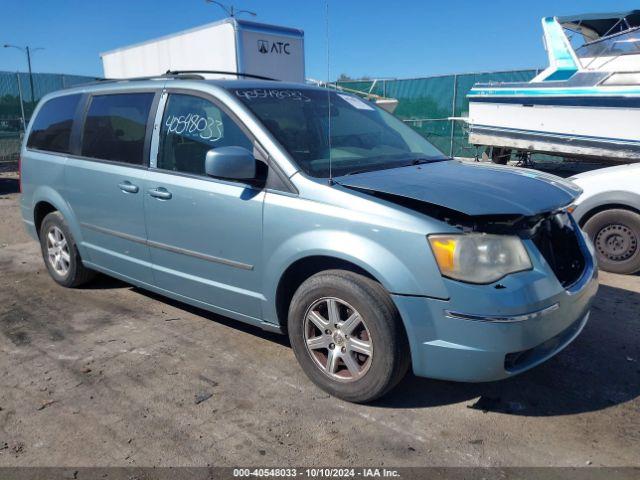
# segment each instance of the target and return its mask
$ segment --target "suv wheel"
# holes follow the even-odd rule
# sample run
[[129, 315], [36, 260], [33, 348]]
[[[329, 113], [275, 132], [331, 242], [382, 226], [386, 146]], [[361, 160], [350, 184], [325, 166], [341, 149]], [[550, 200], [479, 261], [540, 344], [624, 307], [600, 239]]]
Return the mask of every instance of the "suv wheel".
[[40, 243], [45, 264], [52, 278], [59, 284], [66, 287], [77, 287], [86, 283], [93, 278], [95, 272], [86, 268], [82, 263], [76, 244], [61, 213], [55, 211], [45, 216], [40, 227]]
[[409, 366], [409, 351], [406, 337], [399, 314], [390, 297], [380, 284], [364, 276], [349, 271], [329, 270], [315, 275], [306, 280], [295, 293], [290, 306], [288, 327], [290, 340], [295, 354], [307, 376], [318, 386], [332, 395], [353, 402], [369, 402], [385, 394], [403, 378]]
[[631, 211], [620, 209], [612, 209], [597, 213], [586, 222], [583, 228], [592, 240], [595, 247], [599, 265], [604, 271], [623, 274], [630, 274], [640, 271], [640, 215]]

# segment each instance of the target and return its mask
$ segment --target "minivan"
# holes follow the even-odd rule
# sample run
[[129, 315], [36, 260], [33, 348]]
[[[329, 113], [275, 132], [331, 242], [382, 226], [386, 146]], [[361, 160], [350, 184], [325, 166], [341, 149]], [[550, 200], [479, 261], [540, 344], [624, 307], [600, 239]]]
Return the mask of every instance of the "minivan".
[[214, 79], [204, 74], [172, 73], [155, 78], [97, 82], [44, 96], [32, 116], [21, 152], [21, 213], [29, 233], [40, 242], [43, 258], [51, 277], [63, 287], [80, 287], [99, 272], [151, 291], [268, 330], [287, 333], [296, 358], [309, 378], [328, 393], [352, 402], [370, 402], [391, 390], [411, 367], [416, 376], [467, 382], [490, 381], [512, 377], [551, 358], [579, 335], [588, 320], [590, 305], [598, 287], [593, 247], [568, 211], [581, 190], [560, 178], [530, 170], [486, 165], [449, 158], [399, 119], [365, 99], [338, 90], [240, 76]]

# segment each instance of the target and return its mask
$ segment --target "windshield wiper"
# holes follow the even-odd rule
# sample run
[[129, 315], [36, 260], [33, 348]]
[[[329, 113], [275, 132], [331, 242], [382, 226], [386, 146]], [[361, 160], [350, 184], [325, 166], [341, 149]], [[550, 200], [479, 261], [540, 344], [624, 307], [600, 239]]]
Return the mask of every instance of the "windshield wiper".
[[413, 166], [430, 163], [449, 160], [450, 158], [444, 156], [440, 157], [424, 157], [416, 158], [405, 164], [394, 164], [392, 163], [365, 168], [351, 171], [342, 176], [347, 176], [371, 172], [373, 171], [390, 169], [395, 168], [399, 168], [409, 166]]
[[413, 159], [411, 162], [400, 166], [413, 166], [442, 161], [449, 160], [449, 158], [442, 156], [444, 157], [425, 157]]
[[371, 168], [367, 168], [355, 170], [349, 172], [343, 175], [343, 176], [347, 176], [359, 174], [366, 173], [378, 170], [383, 170], [392, 167], [375, 167]]

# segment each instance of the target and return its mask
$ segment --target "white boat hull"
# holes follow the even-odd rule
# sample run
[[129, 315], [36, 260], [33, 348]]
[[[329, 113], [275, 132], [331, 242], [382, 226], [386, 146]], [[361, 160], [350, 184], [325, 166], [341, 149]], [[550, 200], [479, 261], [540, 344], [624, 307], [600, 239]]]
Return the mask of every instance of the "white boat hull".
[[523, 151], [538, 152], [570, 157], [593, 157], [606, 160], [623, 162], [640, 161], [640, 108], [627, 108], [545, 105], [532, 105], [512, 103], [471, 102], [469, 116], [469, 139], [471, 144], [510, 148]]
[[[561, 17], [546, 17], [542, 19], [545, 43], [550, 65], [529, 82], [504, 82], [477, 84], [468, 92], [470, 143], [526, 152], [540, 152], [558, 156], [618, 162], [640, 162], [640, 10], [627, 12]], [[507, 152], [501, 151], [495, 158], [503, 161]], [[578, 45], [581, 35], [584, 44]]]

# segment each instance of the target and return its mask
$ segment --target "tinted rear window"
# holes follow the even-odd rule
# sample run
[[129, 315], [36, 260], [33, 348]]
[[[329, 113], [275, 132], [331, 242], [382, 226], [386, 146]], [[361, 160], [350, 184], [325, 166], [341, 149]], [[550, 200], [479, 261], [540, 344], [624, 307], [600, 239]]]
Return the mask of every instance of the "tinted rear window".
[[82, 152], [83, 156], [140, 165], [144, 164], [144, 144], [147, 121], [153, 99], [155, 93], [137, 93], [133, 94], [119, 94], [99, 95], [93, 97], [88, 111], [83, 131]]
[[27, 144], [28, 148], [63, 153], [69, 153], [70, 138], [74, 115], [81, 95], [67, 95], [49, 100], [42, 106], [34, 120]]

